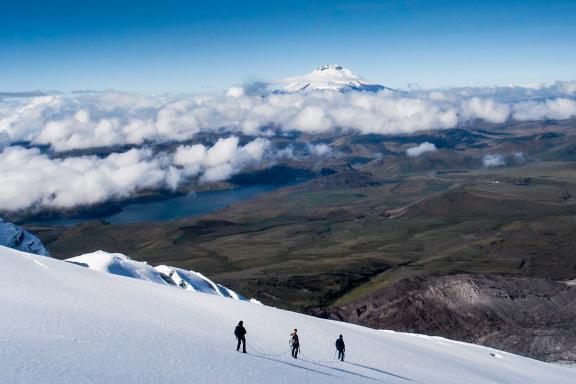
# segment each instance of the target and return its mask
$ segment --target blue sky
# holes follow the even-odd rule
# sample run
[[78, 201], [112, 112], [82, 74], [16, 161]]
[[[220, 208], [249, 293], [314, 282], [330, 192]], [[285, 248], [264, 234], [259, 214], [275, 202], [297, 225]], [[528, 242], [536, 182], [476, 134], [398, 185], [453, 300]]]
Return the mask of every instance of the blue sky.
[[276, 79], [308, 72], [321, 64], [338, 63], [373, 81], [401, 89], [412, 82], [424, 87], [526, 83], [576, 79], [576, 1], [501, 0], [497, 1], [420, 1], [416, 0], [394, 1], [299, 1], [178, 1], [172, 0], [152, 1], [18, 1], [2, 0], [0, 6], [0, 91], [112, 89], [150, 93], [211, 91], [246, 82]]

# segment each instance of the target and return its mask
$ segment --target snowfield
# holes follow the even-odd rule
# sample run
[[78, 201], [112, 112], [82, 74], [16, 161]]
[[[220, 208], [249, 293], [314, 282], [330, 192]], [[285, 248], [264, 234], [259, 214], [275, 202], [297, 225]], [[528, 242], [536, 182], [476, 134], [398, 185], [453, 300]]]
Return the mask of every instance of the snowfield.
[[[353, 325], [320, 319], [239, 300], [182, 289], [168, 285], [96, 271], [71, 263], [0, 247], [0, 383], [44, 383], [48, 384], [115, 383], [267, 383], [523, 383], [575, 383], [574, 371], [561, 367], [491, 349], [440, 338], [373, 330]], [[248, 354], [236, 353], [233, 330], [239, 320], [243, 320], [248, 332], [247, 339]], [[295, 360], [288, 355], [288, 335], [293, 328], [298, 328], [302, 347], [301, 359]], [[334, 360], [334, 340], [343, 333], [347, 349], [347, 362], [341, 363]]]

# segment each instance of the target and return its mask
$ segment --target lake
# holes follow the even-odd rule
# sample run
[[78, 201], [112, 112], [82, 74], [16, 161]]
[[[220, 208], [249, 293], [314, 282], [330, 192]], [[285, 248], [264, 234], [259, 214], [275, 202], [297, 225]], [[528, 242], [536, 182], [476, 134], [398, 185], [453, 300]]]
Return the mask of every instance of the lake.
[[[167, 221], [206, 214], [228, 206], [233, 203], [249, 199], [261, 193], [296, 184], [297, 182], [278, 184], [261, 184], [245, 186], [224, 190], [199, 192], [159, 201], [136, 203], [121, 207], [122, 211], [110, 215], [97, 218], [114, 224], [123, 224], [141, 222]], [[71, 226], [88, 220], [86, 219], [56, 219], [37, 222], [33, 224]]]

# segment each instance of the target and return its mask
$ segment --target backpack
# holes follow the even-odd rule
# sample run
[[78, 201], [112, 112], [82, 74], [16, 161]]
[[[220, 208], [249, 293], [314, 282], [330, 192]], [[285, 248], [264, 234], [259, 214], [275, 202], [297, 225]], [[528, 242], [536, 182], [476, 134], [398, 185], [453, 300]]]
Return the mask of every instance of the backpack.
[[239, 338], [245, 335], [245, 330], [239, 325], [235, 327], [234, 335], [238, 338]]
[[299, 345], [299, 339], [297, 334], [293, 333], [292, 332], [289, 343], [291, 347], [298, 347]]

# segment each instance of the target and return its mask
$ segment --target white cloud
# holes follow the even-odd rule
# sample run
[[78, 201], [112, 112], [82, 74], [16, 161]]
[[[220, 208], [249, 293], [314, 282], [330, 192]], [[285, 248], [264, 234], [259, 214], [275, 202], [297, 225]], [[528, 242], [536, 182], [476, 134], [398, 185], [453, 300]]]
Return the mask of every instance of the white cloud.
[[237, 98], [243, 96], [244, 96], [245, 92], [243, 88], [241, 87], [233, 87], [229, 88], [226, 94], [227, 96]]
[[562, 120], [571, 118], [576, 116], [576, 101], [565, 98], [558, 98], [556, 99], [541, 101], [530, 101], [519, 103], [514, 106], [513, 118], [520, 121], [531, 120]]
[[182, 167], [186, 175], [191, 176], [195, 176], [201, 174], [200, 180], [206, 182], [214, 182], [228, 179], [229, 177], [245, 168], [256, 165], [268, 156], [272, 158], [271, 149], [271, 144], [269, 140], [260, 138], [254, 140], [243, 146], [239, 146], [239, 139], [236, 137], [231, 137], [224, 139], [219, 139], [212, 147], [207, 149], [202, 145], [198, 144], [190, 146], [180, 146], [177, 150], [174, 156], [174, 163]]
[[193, 139], [198, 133], [240, 134], [268, 137], [278, 130], [303, 132], [316, 134], [338, 129], [365, 134], [405, 134], [423, 130], [452, 128], [469, 120], [479, 119], [499, 124], [511, 118], [518, 120], [564, 119], [576, 116], [576, 82], [558, 82], [553, 84], [524, 87], [517, 86], [488, 88], [459, 88], [427, 91], [367, 93], [363, 92], [324, 92], [300, 94], [270, 94], [246, 93], [245, 88], [232, 87], [227, 92], [201, 95], [168, 95], [148, 97], [118, 92], [64, 95], [0, 100], [0, 132], [12, 142], [23, 141], [49, 145], [57, 151], [103, 146], [182, 141]]
[[509, 106], [495, 102], [494, 100], [487, 98], [472, 97], [470, 99], [463, 101], [461, 105], [462, 115], [466, 120], [479, 119], [493, 123], [501, 123], [507, 121], [510, 111]]
[[195, 144], [197, 145], [186, 146], [182, 146], [178, 147], [174, 155], [174, 163], [184, 168], [185, 174], [189, 176], [197, 176], [202, 170], [203, 164], [206, 157], [207, 150], [205, 146], [201, 144]]
[[413, 157], [417, 157], [425, 153], [430, 152], [435, 152], [437, 151], [437, 147], [432, 143], [428, 142], [424, 142], [415, 147], [408, 148], [406, 151], [407, 155]]
[[308, 147], [308, 151], [311, 155], [318, 156], [324, 156], [332, 152], [332, 150], [329, 145], [328, 145], [324, 143], [319, 143], [321, 144], [310, 144], [306, 147]]
[[504, 156], [499, 154], [488, 154], [483, 157], [483, 165], [488, 168], [491, 167], [498, 167], [503, 166], [506, 164], [506, 160]]
[[287, 127], [294, 130], [305, 132], [319, 133], [320, 132], [326, 131], [332, 127], [333, 123], [326, 114], [324, 109], [317, 105], [305, 106], [298, 114], [297, 114], [293, 120], [288, 123]]
[[164, 157], [153, 157], [148, 150], [131, 150], [125, 153], [113, 154], [103, 159], [92, 156], [63, 159], [51, 159], [36, 149], [26, 149], [19, 147], [9, 147], [0, 154], [0, 183], [3, 187], [0, 193], [0, 209], [17, 210], [37, 206], [47, 206], [60, 208], [96, 204], [110, 199], [126, 197], [136, 191], [148, 188], [171, 187], [178, 183], [179, 177], [174, 167], [170, 166]]
[[45, 207], [64, 208], [97, 204], [110, 200], [125, 198], [141, 190], [167, 188], [176, 189], [182, 182], [197, 178], [198, 182], [212, 182], [224, 180], [248, 167], [255, 165], [268, 158], [273, 160], [274, 156], [269, 140], [263, 139], [256, 139], [240, 147], [237, 136], [218, 140], [216, 144], [208, 148], [200, 144], [178, 147], [174, 154], [164, 153], [155, 153], [147, 149], [134, 149], [121, 153], [115, 153], [103, 158], [92, 156], [71, 157], [64, 159], [53, 159], [42, 153], [37, 149], [26, 149], [22, 147], [7, 147], [0, 154], [0, 210], [16, 211], [31, 208], [41, 208]]

